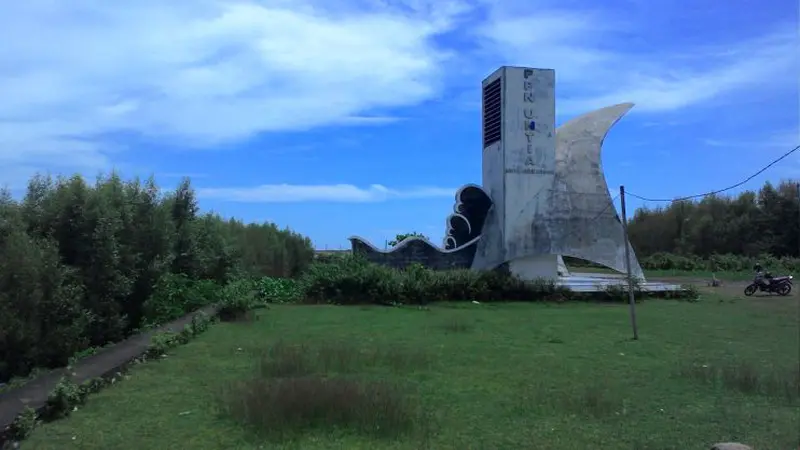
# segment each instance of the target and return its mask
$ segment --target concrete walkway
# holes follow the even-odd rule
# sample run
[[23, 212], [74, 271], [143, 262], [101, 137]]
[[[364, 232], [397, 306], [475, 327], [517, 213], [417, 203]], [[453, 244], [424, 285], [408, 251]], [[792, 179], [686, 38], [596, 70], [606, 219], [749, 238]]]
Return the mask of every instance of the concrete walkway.
[[[175, 321], [145, 333], [133, 336], [115, 345], [102, 349], [96, 353], [80, 360], [73, 369], [72, 381], [79, 384], [92, 379], [112, 374], [128, 363], [144, 354], [148, 348], [153, 334], [164, 331], [180, 332], [186, 324], [190, 324], [193, 316], [202, 311], [211, 316], [216, 313], [216, 306], [209, 306]], [[67, 369], [61, 368], [44, 374], [17, 388], [11, 389], [0, 393], [0, 446], [4, 440], [3, 436], [8, 427], [14, 420], [27, 406], [37, 410], [45, 405], [49, 394], [65, 374]]]

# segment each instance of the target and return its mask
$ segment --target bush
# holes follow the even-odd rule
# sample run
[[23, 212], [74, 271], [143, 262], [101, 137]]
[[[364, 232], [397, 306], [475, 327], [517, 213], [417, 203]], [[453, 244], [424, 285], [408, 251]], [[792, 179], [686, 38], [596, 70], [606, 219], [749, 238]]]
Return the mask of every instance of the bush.
[[227, 285], [220, 290], [219, 297], [219, 308], [218, 313], [221, 320], [238, 320], [246, 317], [248, 313], [256, 306], [256, 290], [253, 282], [249, 280], [238, 280]]
[[144, 303], [144, 310], [145, 324], [150, 325], [163, 324], [181, 317], [191, 312], [214, 303], [218, 299], [221, 289], [219, 285], [212, 281], [206, 280], [193, 280], [183, 274], [174, 274], [168, 273], [160, 278], [151, 297]]
[[702, 271], [707, 272], [752, 272], [754, 265], [758, 263], [776, 275], [798, 273], [800, 269], [800, 258], [787, 257], [777, 258], [770, 255], [761, 255], [757, 257], [751, 257], [727, 254], [715, 254], [706, 259], [695, 256], [686, 256], [660, 252], [640, 259], [640, 264], [644, 270], [654, 270], [688, 272]]
[[255, 287], [256, 291], [256, 296], [259, 302], [266, 304], [271, 303], [290, 303], [299, 300], [302, 294], [296, 279], [265, 277], [257, 281]]
[[53, 390], [49, 393], [43, 417], [50, 420], [69, 416], [76, 407], [84, 402], [85, 398], [85, 394], [80, 387], [70, 380], [66, 378], [62, 378]]
[[[303, 300], [310, 303], [351, 304], [377, 304], [386, 305], [409, 304], [421, 305], [436, 301], [477, 301], [482, 302], [519, 301], [580, 300], [594, 299], [606, 301], [627, 301], [628, 297], [623, 288], [595, 294], [575, 293], [566, 288], [556, 286], [553, 280], [524, 281], [502, 270], [483, 272], [467, 270], [433, 271], [416, 264], [402, 270], [371, 264], [358, 257], [341, 258], [337, 263], [319, 263], [312, 265], [298, 281]], [[655, 292], [647, 295], [662, 295]], [[642, 296], [642, 291], [636, 294]]]

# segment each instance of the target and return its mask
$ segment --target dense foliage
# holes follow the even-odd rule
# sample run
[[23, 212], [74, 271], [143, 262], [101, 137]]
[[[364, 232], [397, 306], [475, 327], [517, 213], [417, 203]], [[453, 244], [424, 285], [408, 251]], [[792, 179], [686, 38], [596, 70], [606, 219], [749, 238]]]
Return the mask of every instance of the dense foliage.
[[[598, 293], [580, 293], [556, 286], [552, 280], [537, 280], [525, 282], [503, 271], [481, 272], [466, 270], [435, 271], [419, 265], [411, 265], [403, 271], [370, 263], [357, 256], [343, 255], [325, 262], [318, 262], [312, 265], [297, 279], [278, 280], [266, 278], [257, 283], [258, 301], [268, 303], [297, 302], [301, 303], [349, 305], [360, 304], [395, 305], [421, 305], [441, 301], [459, 302], [536, 301], [596, 300], [613, 302], [628, 301], [628, 294], [617, 286]], [[696, 292], [690, 289], [682, 293], [662, 293], [674, 298], [696, 298]], [[652, 293], [653, 297], [662, 294]]]
[[758, 192], [747, 191], [736, 196], [708, 196], [699, 201], [685, 201], [673, 202], [669, 206], [652, 209], [643, 208], [636, 211], [628, 226], [630, 239], [640, 258], [662, 253], [708, 258], [716, 254], [728, 254], [755, 257], [765, 254], [781, 257], [787, 256], [800, 257], [800, 210], [796, 180], [780, 182], [776, 187], [767, 182]]
[[187, 178], [174, 191], [164, 194], [152, 179], [125, 181], [114, 173], [90, 184], [80, 177], [54, 179], [38, 176], [31, 180], [24, 198], [16, 202], [7, 191], [0, 191], [0, 382], [16, 375], [24, 375], [34, 368], [62, 366], [76, 352], [120, 340], [139, 328], [172, 319], [241, 290], [240, 284], [225, 288], [233, 280], [264, 276], [289, 277], [298, 275], [312, 262], [313, 250], [309, 239], [271, 224], [245, 224], [236, 220], [225, 220], [214, 214], [200, 214], [195, 196]]

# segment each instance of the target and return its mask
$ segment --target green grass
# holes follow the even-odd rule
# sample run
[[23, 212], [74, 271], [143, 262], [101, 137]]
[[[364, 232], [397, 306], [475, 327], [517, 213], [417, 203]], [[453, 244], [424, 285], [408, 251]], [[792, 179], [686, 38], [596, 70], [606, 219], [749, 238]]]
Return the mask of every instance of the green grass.
[[[638, 305], [640, 341], [631, 341], [627, 306], [586, 304], [456, 304], [414, 308], [301, 306], [277, 306], [259, 312], [256, 322], [217, 324], [189, 344], [170, 351], [168, 358], [134, 367], [127, 379], [92, 396], [86, 405], [66, 419], [41, 426], [22, 446], [26, 449], [291, 449], [585, 449], [658, 449], [708, 448], [713, 442], [740, 441], [760, 449], [797, 449], [800, 418], [797, 387], [798, 347], [797, 298], [735, 299], [707, 296], [696, 303], [651, 300]], [[315, 423], [288, 416], [301, 410], [292, 401], [314, 406]], [[352, 408], [336, 416], [345, 403], [365, 409], [366, 415]], [[280, 436], [279, 425], [296, 430], [287, 436]], [[326, 420], [353, 426], [325, 427]]]

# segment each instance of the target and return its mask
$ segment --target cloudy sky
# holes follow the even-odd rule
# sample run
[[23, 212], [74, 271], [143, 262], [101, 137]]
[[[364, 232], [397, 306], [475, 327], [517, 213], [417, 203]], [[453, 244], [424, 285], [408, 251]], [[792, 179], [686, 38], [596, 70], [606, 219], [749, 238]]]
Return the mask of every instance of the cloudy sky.
[[[347, 246], [347, 236], [359, 234], [381, 244], [398, 232], [418, 230], [439, 241], [457, 186], [480, 182], [480, 81], [504, 64], [556, 69], [558, 121], [624, 100], [637, 105], [612, 131], [604, 145], [603, 162], [610, 187], [620, 186], [647, 197], [674, 197], [731, 185], [800, 142], [798, 2], [794, 0], [607, 0], [599, 3], [586, 0], [276, 0], [110, 1], [0, 0], [0, 182], [20, 194], [34, 172], [95, 174], [115, 168], [125, 176], [154, 174], [161, 185], [172, 188], [184, 174], [190, 176], [205, 208], [250, 221], [272, 221], [311, 236], [319, 248]], [[755, 188], [765, 180], [800, 176], [800, 158], [790, 158], [746, 187]]]

